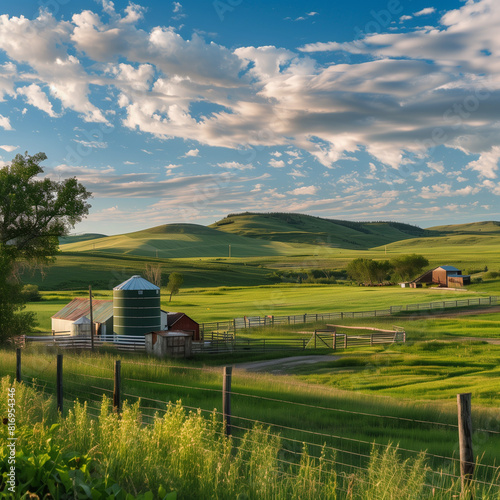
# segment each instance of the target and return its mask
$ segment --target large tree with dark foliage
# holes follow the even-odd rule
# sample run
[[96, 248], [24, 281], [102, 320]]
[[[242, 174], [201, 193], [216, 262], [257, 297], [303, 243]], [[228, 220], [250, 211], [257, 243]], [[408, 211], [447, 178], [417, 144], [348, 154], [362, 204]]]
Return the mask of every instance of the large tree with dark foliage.
[[420, 275], [425, 267], [429, 265], [429, 261], [424, 256], [415, 254], [411, 254], [407, 255], [403, 255], [395, 258], [390, 261], [393, 268], [395, 277], [404, 281], [408, 281]]
[[389, 261], [377, 261], [370, 259], [358, 258], [350, 262], [347, 267], [346, 272], [350, 278], [359, 283], [363, 283], [372, 285], [375, 283], [382, 283], [388, 279], [391, 269]]
[[91, 194], [74, 177], [59, 182], [43, 176], [43, 169], [39, 164], [47, 158], [43, 152], [31, 156], [27, 154], [15, 156], [11, 164], [0, 169], [0, 344], [15, 335], [28, 331], [34, 325], [34, 318], [32, 314], [22, 312], [24, 301], [18, 275], [19, 265], [47, 264], [52, 261], [58, 251], [58, 238], [64, 235], [86, 216], [90, 207], [87, 201]]

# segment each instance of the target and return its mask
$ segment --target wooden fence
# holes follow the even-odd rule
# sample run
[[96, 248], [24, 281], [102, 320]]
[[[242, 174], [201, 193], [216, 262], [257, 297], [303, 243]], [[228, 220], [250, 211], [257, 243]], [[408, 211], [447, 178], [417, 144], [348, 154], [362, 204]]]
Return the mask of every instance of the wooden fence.
[[252, 328], [258, 328], [299, 324], [303, 324], [321, 321], [332, 320], [342, 320], [346, 318], [383, 317], [401, 313], [449, 309], [465, 307], [484, 306], [493, 306], [499, 303], [497, 295], [483, 298], [473, 298], [439, 301], [427, 303], [422, 303], [394, 306], [384, 309], [361, 311], [346, 311], [323, 313], [306, 313], [298, 315], [276, 316], [272, 315], [262, 316], [251, 316], [223, 321], [204, 323], [200, 324], [200, 331], [202, 335], [206, 335], [213, 331], [217, 332], [221, 331], [232, 332], [236, 333], [237, 331]]

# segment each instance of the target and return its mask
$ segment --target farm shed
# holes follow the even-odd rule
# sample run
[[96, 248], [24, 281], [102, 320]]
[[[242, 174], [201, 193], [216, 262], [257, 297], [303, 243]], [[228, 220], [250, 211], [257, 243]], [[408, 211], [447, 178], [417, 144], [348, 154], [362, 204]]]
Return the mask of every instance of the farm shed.
[[[56, 332], [68, 332], [74, 335], [89, 333], [90, 328], [77, 328], [78, 324], [82, 325], [86, 324], [90, 325], [90, 300], [87, 298], [75, 298], [68, 304], [54, 315], [52, 317], [52, 330]], [[109, 300], [92, 300], [93, 317], [96, 334], [101, 335], [112, 334], [113, 330], [113, 302]]]
[[[74, 335], [86, 335], [90, 333], [90, 300], [87, 298], [76, 298], [55, 314], [52, 318], [52, 330], [56, 332], [65, 332]], [[95, 333], [98, 335], [111, 335], [114, 333], [113, 312], [113, 301], [109, 300], [92, 300], [93, 318], [95, 326]], [[161, 309], [161, 328], [166, 331], [168, 328], [167, 312]]]
[[191, 334], [193, 341], [200, 341], [200, 331], [199, 324], [184, 313], [180, 312], [167, 312], [167, 329], [170, 330], [183, 331], [183, 332]]
[[150, 332], [145, 334], [145, 342], [146, 352], [154, 355], [158, 357], [190, 357], [192, 350], [192, 339], [190, 334], [188, 333], [176, 331], [157, 331], [155, 332]]
[[462, 275], [462, 271], [453, 266], [443, 265], [428, 271], [411, 282], [409, 286], [417, 287], [423, 283], [428, 283], [437, 284], [442, 287], [461, 287], [470, 284], [470, 275]]

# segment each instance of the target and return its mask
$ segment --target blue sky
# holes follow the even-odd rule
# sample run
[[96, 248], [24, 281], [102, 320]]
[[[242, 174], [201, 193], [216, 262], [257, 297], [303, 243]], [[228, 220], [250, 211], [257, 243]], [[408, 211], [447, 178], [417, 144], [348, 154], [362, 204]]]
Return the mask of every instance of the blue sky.
[[248, 211], [289, 211], [350, 220], [395, 220], [427, 227], [440, 224], [500, 219], [500, 118], [500, 2], [493, 0], [431, 2], [418, 0], [273, 2], [243, 0], [130, 2], [101, 0], [22, 0], [2, 8], [0, 15], [0, 165], [8, 164], [16, 153], [46, 152], [45, 174], [54, 178], [78, 177], [93, 193], [91, 214], [75, 230], [115, 234], [173, 222], [211, 223], [229, 213]]

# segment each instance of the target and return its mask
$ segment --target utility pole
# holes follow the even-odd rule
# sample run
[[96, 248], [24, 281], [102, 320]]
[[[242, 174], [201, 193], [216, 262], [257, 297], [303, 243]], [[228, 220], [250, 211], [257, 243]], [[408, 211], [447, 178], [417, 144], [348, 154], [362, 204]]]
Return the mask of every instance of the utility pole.
[[89, 292], [90, 312], [90, 324], [91, 348], [92, 352], [94, 349], [94, 330], [93, 313], [92, 296], [92, 292], [91, 285], [89, 285]]

